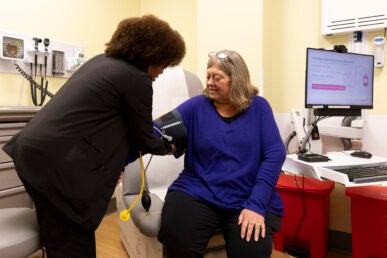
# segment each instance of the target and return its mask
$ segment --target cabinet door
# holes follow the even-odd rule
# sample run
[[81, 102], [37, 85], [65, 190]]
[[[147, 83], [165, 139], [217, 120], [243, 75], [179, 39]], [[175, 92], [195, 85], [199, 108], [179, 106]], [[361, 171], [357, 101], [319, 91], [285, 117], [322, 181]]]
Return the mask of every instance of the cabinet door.
[[24, 186], [19, 186], [17, 187], [8, 189], [0, 191], [0, 208], [24, 207], [32, 208], [33, 207], [33, 203], [31, 199], [25, 190]]
[[11, 157], [8, 156], [2, 149], [2, 147], [13, 137], [9, 136], [0, 136], [0, 164], [3, 163], [10, 162], [12, 161]]
[[3, 122], [5, 123], [0, 123], [0, 136], [12, 136], [18, 133], [26, 124], [26, 122], [13, 122], [15, 123], [7, 122]]
[[9, 162], [5, 163], [1, 163], [0, 166], [0, 191], [2, 190], [11, 188], [23, 185], [18, 176], [15, 170], [13, 162]]

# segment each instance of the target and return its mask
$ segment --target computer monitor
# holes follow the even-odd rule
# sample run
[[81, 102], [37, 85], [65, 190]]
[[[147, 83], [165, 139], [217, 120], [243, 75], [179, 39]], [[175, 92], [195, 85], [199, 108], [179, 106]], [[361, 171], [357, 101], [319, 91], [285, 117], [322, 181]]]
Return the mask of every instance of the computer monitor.
[[305, 99], [305, 108], [313, 108], [315, 116], [361, 116], [361, 109], [373, 109], [374, 75], [374, 56], [363, 54], [336, 52], [338, 51], [311, 48], [307, 48], [306, 68]]

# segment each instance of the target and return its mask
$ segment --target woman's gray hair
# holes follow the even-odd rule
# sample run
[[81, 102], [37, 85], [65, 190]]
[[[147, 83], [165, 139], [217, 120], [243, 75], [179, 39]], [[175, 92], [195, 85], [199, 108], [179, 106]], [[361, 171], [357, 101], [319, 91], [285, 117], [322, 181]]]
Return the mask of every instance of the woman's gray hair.
[[[251, 100], [253, 96], [258, 94], [259, 90], [255, 86], [251, 84], [249, 71], [247, 66], [242, 57], [237, 52], [230, 50], [223, 50], [216, 52], [211, 52], [209, 55], [209, 59], [207, 63], [207, 69], [211, 67], [216, 63], [221, 69], [224, 72], [229, 76], [230, 76], [231, 82], [229, 97], [231, 104], [235, 107], [238, 112], [245, 110], [250, 104]], [[204, 93], [208, 96], [207, 88], [205, 88]]]

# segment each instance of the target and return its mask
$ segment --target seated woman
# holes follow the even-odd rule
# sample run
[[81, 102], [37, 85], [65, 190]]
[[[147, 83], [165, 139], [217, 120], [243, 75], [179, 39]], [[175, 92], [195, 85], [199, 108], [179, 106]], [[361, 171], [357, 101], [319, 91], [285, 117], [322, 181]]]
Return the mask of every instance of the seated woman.
[[210, 53], [207, 68], [206, 88], [202, 94], [192, 98], [177, 107], [187, 129], [187, 141], [184, 168], [178, 177], [168, 189], [162, 213], [162, 219], [159, 240], [164, 246], [164, 250], [168, 258], [177, 258], [202, 257], [208, 242], [215, 230], [220, 228], [226, 243], [227, 257], [234, 258], [270, 257], [272, 250], [272, 234], [280, 228], [283, 204], [275, 188], [286, 154], [270, 105], [263, 97], [257, 96], [258, 89], [251, 85], [249, 71], [242, 57], [234, 51], [223, 50], [215, 53]]

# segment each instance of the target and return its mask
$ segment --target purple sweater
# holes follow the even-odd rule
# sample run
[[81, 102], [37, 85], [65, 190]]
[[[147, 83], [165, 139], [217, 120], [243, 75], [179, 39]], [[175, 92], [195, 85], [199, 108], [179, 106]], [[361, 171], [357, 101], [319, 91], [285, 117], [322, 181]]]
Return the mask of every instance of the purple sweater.
[[255, 96], [250, 106], [231, 123], [226, 123], [218, 114], [211, 101], [203, 95], [199, 95], [188, 100], [176, 108], [182, 116], [188, 131], [188, 141], [183, 170], [169, 188], [169, 190], [180, 190], [193, 196], [207, 201], [221, 208], [239, 210], [246, 208], [254, 211], [264, 216], [267, 210], [282, 217], [283, 213], [283, 205], [280, 197], [275, 187], [286, 153], [269, 103], [263, 97]]

